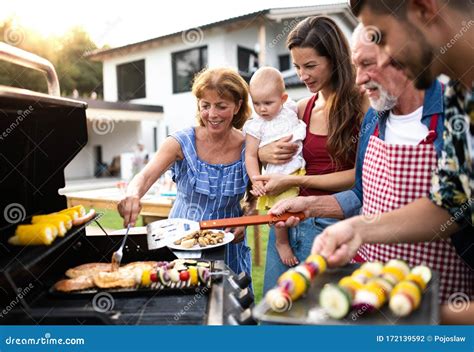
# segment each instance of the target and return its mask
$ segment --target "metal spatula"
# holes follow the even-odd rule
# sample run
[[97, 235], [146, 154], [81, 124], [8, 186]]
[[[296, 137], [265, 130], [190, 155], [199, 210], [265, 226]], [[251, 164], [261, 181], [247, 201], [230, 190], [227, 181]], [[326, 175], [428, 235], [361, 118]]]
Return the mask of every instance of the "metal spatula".
[[154, 249], [166, 246], [167, 242], [166, 239], [173, 238], [178, 235], [183, 235], [187, 232], [200, 230], [253, 225], [268, 224], [273, 224], [281, 221], [285, 221], [292, 216], [297, 217], [301, 220], [305, 219], [304, 213], [300, 212], [298, 213], [285, 213], [279, 216], [271, 215], [258, 215], [221, 219], [200, 221], [200, 222], [184, 219], [177, 218], [157, 221], [149, 224], [147, 227], [148, 241], [148, 245], [149, 249]]

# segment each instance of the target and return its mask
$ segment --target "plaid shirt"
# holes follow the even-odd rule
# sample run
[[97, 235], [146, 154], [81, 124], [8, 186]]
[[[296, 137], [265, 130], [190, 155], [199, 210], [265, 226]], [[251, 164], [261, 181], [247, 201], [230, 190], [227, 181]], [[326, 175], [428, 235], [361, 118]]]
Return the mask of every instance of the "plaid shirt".
[[444, 97], [445, 117], [443, 137], [444, 141], [442, 152], [438, 160], [438, 168], [433, 176], [430, 194], [432, 201], [438, 205], [446, 208], [457, 222], [464, 226], [468, 224], [473, 225], [474, 221], [474, 201], [473, 196], [474, 180], [473, 176], [472, 131], [474, 123], [474, 104], [472, 92], [464, 93], [460, 84], [451, 80], [446, 87]]

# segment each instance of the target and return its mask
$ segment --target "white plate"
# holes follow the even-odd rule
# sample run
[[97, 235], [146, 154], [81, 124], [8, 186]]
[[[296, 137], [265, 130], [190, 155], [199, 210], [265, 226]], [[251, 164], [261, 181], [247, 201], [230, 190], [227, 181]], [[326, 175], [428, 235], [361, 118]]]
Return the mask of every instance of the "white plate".
[[183, 236], [187, 233], [192, 230], [199, 229], [199, 222], [190, 222], [189, 220], [177, 218], [172, 219], [166, 219], [153, 222], [147, 225], [147, 236], [148, 248], [149, 250], [161, 248], [167, 246], [168, 242], [172, 239], [179, 235]]
[[[185, 248], [180, 245], [175, 245], [173, 242], [181, 238], [186, 236], [186, 234], [174, 237], [174, 238], [170, 240], [167, 246], [172, 249], [184, 251], [190, 251], [205, 250], [222, 246], [226, 244], [231, 242], [234, 238], [234, 234], [229, 232], [225, 232], [223, 242], [215, 245], [209, 245], [205, 247], [200, 247], [198, 243], [194, 246], [190, 248]], [[208, 231], [217, 232], [221, 232], [223, 231], [215, 230], [210, 230]]]

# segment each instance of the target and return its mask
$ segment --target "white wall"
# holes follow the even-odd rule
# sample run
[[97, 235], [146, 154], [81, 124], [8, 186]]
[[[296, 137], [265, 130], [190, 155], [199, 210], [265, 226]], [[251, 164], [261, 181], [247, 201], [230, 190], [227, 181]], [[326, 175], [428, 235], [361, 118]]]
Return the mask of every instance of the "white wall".
[[[258, 42], [258, 28], [257, 23], [234, 30], [225, 29], [219, 27], [204, 31], [198, 42], [189, 44], [184, 42], [179, 37], [170, 40], [160, 47], [128, 55], [124, 57], [110, 59], [105, 61], [103, 66], [104, 80], [104, 99], [110, 101], [117, 101], [116, 65], [142, 59], [145, 59], [146, 83], [146, 98], [134, 100], [132, 102], [145, 104], [160, 105], [164, 106], [164, 121], [158, 124], [158, 143], [161, 144], [164, 139], [167, 125], [170, 133], [189, 126], [195, 125], [196, 101], [190, 92], [174, 94], [172, 92], [172, 72], [171, 53], [205, 45], [208, 47], [208, 63], [210, 67], [226, 66], [237, 67], [237, 45], [255, 50]], [[278, 67], [278, 55], [287, 53], [286, 44], [286, 36], [297, 23], [292, 19], [287, 19], [279, 23], [266, 21], [266, 36], [267, 46], [266, 65]], [[296, 100], [308, 95], [304, 88], [291, 89], [290, 96]], [[142, 128], [143, 137], [147, 145], [147, 149], [151, 150], [153, 145], [153, 139], [147, 135], [148, 125], [144, 124]], [[339, 15], [332, 16], [341, 27], [345, 35], [350, 36], [351, 30], [340, 20]]]
[[297, 87], [292, 87], [287, 89], [287, 94], [288, 92], [289, 97], [295, 101], [298, 101], [304, 98], [306, 98], [310, 96], [311, 94], [305, 86], [299, 86]]
[[131, 102], [154, 105], [162, 105], [164, 109], [164, 122], [159, 124], [158, 143], [163, 142], [167, 125], [171, 133], [188, 126], [196, 125], [196, 101], [190, 92], [172, 94], [172, 70], [171, 53], [206, 45], [208, 49], [208, 61], [209, 67], [229, 66], [236, 67], [237, 63], [237, 44], [253, 50], [257, 41], [257, 26], [252, 26], [241, 30], [228, 32], [220, 28], [205, 31], [201, 41], [194, 44], [188, 44], [179, 39], [172, 42], [163, 47], [105, 61], [103, 66], [104, 78], [104, 100], [117, 101], [116, 65], [137, 60], [145, 59], [146, 82], [146, 98], [133, 100]]
[[[141, 122], [129, 122], [111, 121], [103, 122], [101, 127], [97, 127], [98, 121], [89, 122], [88, 120], [87, 125], [89, 139], [87, 144], [65, 169], [65, 179], [89, 178], [93, 177], [95, 169], [94, 161], [95, 157], [94, 152], [94, 146], [98, 145], [102, 145], [102, 158], [104, 163], [110, 164], [114, 156], [117, 156], [124, 152], [132, 152], [138, 140], [143, 139], [141, 126]], [[149, 151], [152, 152], [152, 143], [150, 143], [150, 147], [146, 146]]]
[[278, 23], [276, 22], [271, 23], [267, 24], [266, 29], [266, 38], [267, 44], [266, 48], [267, 52], [267, 65], [279, 68], [279, 63], [278, 56], [289, 53], [286, 46], [286, 40], [288, 35], [298, 22], [296, 19], [287, 19]]
[[65, 179], [69, 179], [88, 178], [93, 176], [94, 169], [93, 165], [92, 149], [88, 143], [76, 156], [65, 168], [64, 171]]
[[140, 137], [144, 144], [146, 149], [150, 152], [150, 156], [151, 158], [151, 154], [155, 151], [154, 148], [154, 129], [156, 126], [158, 133], [163, 122], [159, 121], [142, 121], [140, 125], [140, 129], [139, 133]]
[[103, 162], [110, 163], [114, 156], [119, 156], [122, 152], [133, 151], [133, 149], [136, 145], [139, 139], [141, 139], [140, 122], [131, 122], [113, 121], [113, 128], [109, 128], [110, 132], [103, 134], [98, 134], [92, 124], [88, 123], [89, 143], [92, 149], [96, 145], [102, 145], [102, 154]]

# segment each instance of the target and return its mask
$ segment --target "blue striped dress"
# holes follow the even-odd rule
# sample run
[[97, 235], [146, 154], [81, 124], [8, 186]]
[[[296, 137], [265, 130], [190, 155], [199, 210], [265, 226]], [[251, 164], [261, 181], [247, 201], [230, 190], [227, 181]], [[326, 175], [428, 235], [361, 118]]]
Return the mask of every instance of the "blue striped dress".
[[[171, 170], [173, 179], [177, 186], [177, 195], [169, 216], [171, 218], [185, 218], [196, 221], [243, 216], [240, 202], [245, 192], [249, 179], [245, 167], [245, 144], [242, 148], [240, 160], [227, 164], [209, 164], [199, 159], [196, 149], [195, 127], [191, 127], [170, 135], [179, 142], [185, 159], [173, 163]], [[250, 277], [251, 273], [251, 257], [250, 250], [245, 240], [236, 244], [231, 243], [226, 245], [225, 262], [235, 273], [246, 272]]]

